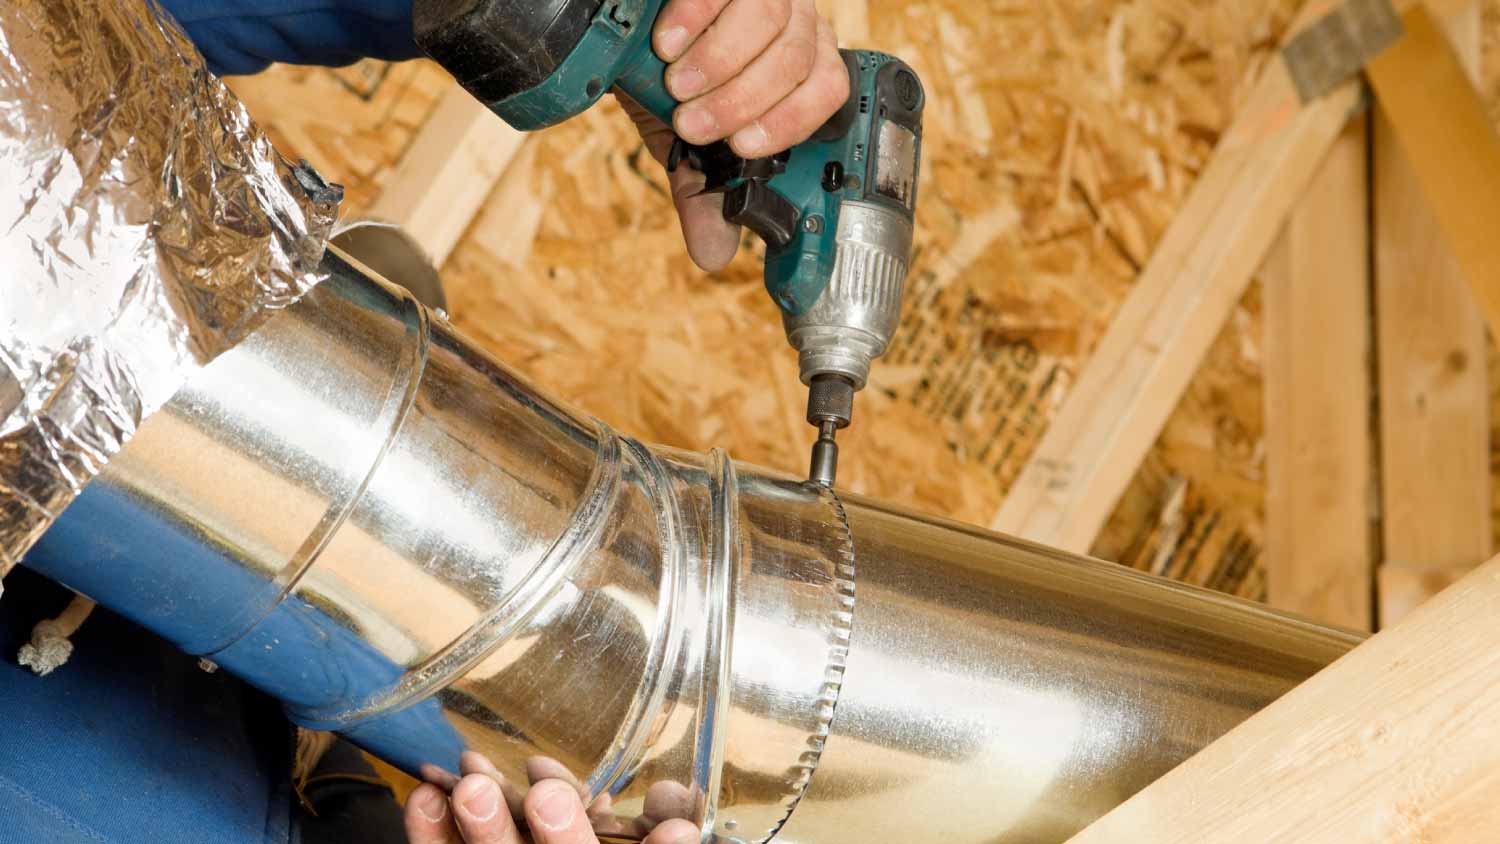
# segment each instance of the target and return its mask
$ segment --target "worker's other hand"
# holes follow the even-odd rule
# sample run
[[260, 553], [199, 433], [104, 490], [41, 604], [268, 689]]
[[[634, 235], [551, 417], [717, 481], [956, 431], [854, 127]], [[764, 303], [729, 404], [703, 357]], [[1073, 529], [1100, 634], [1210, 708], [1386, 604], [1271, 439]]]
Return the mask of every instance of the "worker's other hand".
[[[437, 784], [425, 783], [411, 793], [403, 813], [409, 844], [559, 844], [599, 844], [595, 826], [610, 826], [613, 819], [607, 795], [600, 795], [586, 811], [579, 784], [558, 763], [539, 757], [528, 763], [529, 791], [523, 799], [486, 758], [471, 751], [461, 755], [461, 776], [451, 787], [451, 795]], [[700, 838], [698, 826], [679, 817], [659, 823], [645, 836], [644, 844], [697, 844]], [[512, 817], [512, 811], [526, 819], [531, 836], [523, 835]]]
[[[671, 129], [623, 97], [619, 98], [637, 124], [651, 154], [664, 165], [675, 134], [698, 146], [725, 139], [742, 158], [764, 158], [803, 142], [840, 108], [849, 95], [849, 78], [831, 24], [818, 14], [813, 0], [668, 0], [657, 19], [653, 32], [654, 50], [668, 65], [665, 85], [679, 102]], [[713, 272], [725, 267], [737, 251], [740, 230], [722, 219], [722, 195], [697, 195], [705, 183], [702, 174], [681, 166], [671, 177], [672, 190], [691, 257], [702, 269]]]

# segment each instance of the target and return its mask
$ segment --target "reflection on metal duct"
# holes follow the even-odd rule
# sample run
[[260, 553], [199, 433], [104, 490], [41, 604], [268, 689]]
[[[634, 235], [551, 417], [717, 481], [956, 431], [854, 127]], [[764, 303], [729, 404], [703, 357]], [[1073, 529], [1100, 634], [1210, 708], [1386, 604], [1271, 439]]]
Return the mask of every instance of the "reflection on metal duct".
[[725, 459], [643, 446], [560, 406], [472, 346], [407, 296], [332, 253], [324, 262], [331, 279], [202, 372], [141, 430], [34, 547], [25, 562], [280, 697], [297, 723], [336, 730], [412, 773], [455, 768], [462, 748], [484, 751], [513, 783], [566, 768], [597, 797], [592, 813], [600, 829], [633, 836], [674, 815], [701, 822], [706, 840], [834, 843], [882, 840], [1027, 843], [1059, 842], [1351, 647], [1356, 639], [1246, 603], [786, 478]]

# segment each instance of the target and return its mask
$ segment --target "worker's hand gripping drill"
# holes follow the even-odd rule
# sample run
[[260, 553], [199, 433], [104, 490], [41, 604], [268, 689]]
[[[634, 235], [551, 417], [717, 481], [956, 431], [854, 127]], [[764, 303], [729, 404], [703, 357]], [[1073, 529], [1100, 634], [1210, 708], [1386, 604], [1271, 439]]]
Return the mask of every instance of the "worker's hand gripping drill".
[[[639, 129], [649, 152], [665, 168], [677, 137], [699, 146], [725, 139], [737, 155], [749, 158], [777, 154], [810, 137], [848, 98], [850, 81], [837, 47], [837, 37], [831, 24], [817, 13], [813, 0], [668, 0], [657, 19], [652, 36], [656, 54], [668, 63], [665, 77], [668, 90], [680, 103], [669, 125], [623, 94], [617, 98]], [[740, 227], [723, 218], [723, 193], [705, 193], [706, 176], [688, 166], [670, 172], [671, 190], [691, 258], [703, 269], [712, 273], [726, 267], [740, 246]]]
[[[833, 434], [851, 421], [853, 394], [865, 386], [872, 361], [885, 352], [899, 321], [902, 288], [910, 260], [925, 96], [915, 73], [898, 59], [871, 51], [840, 51], [838, 58], [848, 82], [846, 95], [827, 119], [820, 92], [799, 85], [780, 63], [799, 49], [765, 50], [783, 29], [752, 14], [725, 21], [734, 6], [721, 0], [675, 1], [662, 13], [662, 0], [544, 0], [524, 4], [503, 0], [415, 0], [414, 29], [418, 43], [481, 101], [519, 130], [549, 126], [584, 111], [612, 87], [678, 133], [666, 155], [674, 174], [687, 165], [703, 179], [698, 196], [722, 196], [722, 219], [754, 230], [766, 243], [765, 284], [781, 311], [789, 342], [798, 350], [801, 379], [809, 388], [808, 421], [820, 429], [810, 471], [811, 479], [832, 486], [838, 456]], [[721, 235], [696, 235], [702, 209], [716, 197], [683, 212], [690, 241], [702, 236], [695, 259], [714, 267], [733, 252]], [[729, 27], [745, 43], [700, 49], [691, 32]], [[812, 31], [814, 68], [822, 52], [815, 17], [799, 24], [802, 39]], [[656, 50], [673, 56], [679, 38], [685, 45], [670, 70]], [[730, 79], [731, 70], [701, 67], [717, 56], [725, 68], [744, 68]], [[809, 12], [795, 0], [787, 14]], [[741, 58], [725, 61], [719, 50]], [[694, 98], [680, 105], [677, 93]]]

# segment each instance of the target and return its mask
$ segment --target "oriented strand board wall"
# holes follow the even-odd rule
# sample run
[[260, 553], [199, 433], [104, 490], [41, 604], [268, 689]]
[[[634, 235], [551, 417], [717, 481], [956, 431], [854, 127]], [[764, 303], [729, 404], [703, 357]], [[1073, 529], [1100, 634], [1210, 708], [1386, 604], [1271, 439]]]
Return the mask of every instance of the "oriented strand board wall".
[[[896, 0], [833, 0], [827, 4], [848, 44], [894, 51], [917, 67], [930, 93], [916, 256], [902, 334], [857, 407], [857, 422], [844, 438], [841, 483], [967, 521], [987, 524], [1096, 340], [1178, 206], [1297, 5], [1293, 0], [1238, 2], [1023, 0], [900, 2]], [[710, 279], [694, 269], [684, 255], [661, 176], [612, 102], [529, 140], [445, 268], [454, 320], [508, 363], [619, 429], [644, 438], [696, 449], [722, 445], [744, 459], [802, 473], [812, 432], [801, 419], [805, 397], [776, 315], [761, 289], [756, 251], [749, 242], [731, 269]], [[1258, 284], [1251, 286], [1094, 549], [1100, 556], [1254, 596], [1262, 587], [1257, 561], [1263, 539], [1262, 326]], [[281, 68], [234, 85], [288, 153], [305, 157], [349, 189], [348, 214], [369, 206], [446, 82], [431, 65], [366, 63], [339, 71]], [[1496, 33], [1500, 0], [1488, 0], [1487, 32]]]

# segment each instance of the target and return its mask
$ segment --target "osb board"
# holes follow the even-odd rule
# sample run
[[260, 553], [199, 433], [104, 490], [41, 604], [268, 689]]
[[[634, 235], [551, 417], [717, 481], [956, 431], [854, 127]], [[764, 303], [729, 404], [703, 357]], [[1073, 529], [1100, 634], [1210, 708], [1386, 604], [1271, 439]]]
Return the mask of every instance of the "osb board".
[[1265, 599], [1265, 571], [1257, 564], [1264, 544], [1265, 457], [1262, 369], [1263, 330], [1260, 283], [1254, 281], [1216, 340], [1199, 372], [1092, 549], [1095, 556], [1127, 563], [1139, 569], [1259, 600]]
[[[1294, 0], [1206, 4], [1176, 0], [1007, 2], [851, 0], [829, 4], [849, 43], [893, 51], [916, 66], [930, 93], [916, 252], [902, 333], [856, 408], [856, 424], [842, 436], [841, 484], [963, 520], [987, 523], [1155, 242], [1164, 231], [1296, 5]], [[684, 255], [662, 177], [615, 106], [606, 105], [530, 140], [445, 268], [454, 320], [511, 365], [614, 426], [643, 438], [696, 449], [725, 445], [739, 458], [801, 473], [812, 434], [802, 419], [804, 395], [775, 313], [761, 289], [757, 252], [749, 242], [729, 270], [710, 279], [693, 268]], [[1227, 587], [1243, 581], [1251, 593], [1263, 522], [1258, 292], [1250, 290], [1094, 550], [1104, 556]], [[379, 189], [443, 84], [441, 74], [420, 63], [391, 68], [372, 63], [339, 72], [283, 68], [235, 85], [280, 143], [349, 187], [350, 209], [363, 208]]]

